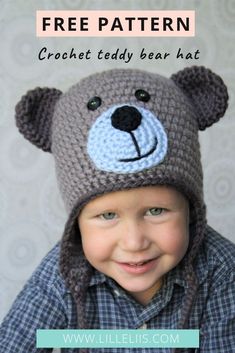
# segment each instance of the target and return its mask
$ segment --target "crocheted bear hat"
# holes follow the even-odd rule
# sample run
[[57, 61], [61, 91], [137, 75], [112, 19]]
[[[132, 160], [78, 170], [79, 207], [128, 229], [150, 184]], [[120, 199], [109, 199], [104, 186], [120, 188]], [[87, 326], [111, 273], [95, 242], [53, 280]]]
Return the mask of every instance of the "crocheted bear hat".
[[81, 208], [90, 200], [105, 193], [119, 190], [154, 185], [171, 185], [184, 194], [190, 202], [190, 213], [191, 231], [190, 246], [184, 260], [189, 284], [189, 291], [180, 327], [183, 326], [191, 304], [197, 281], [193, 271], [193, 260], [197, 253], [205, 232], [206, 223], [203, 196], [203, 180], [198, 137], [198, 131], [203, 130], [219, 120], [224, 114], [227, 107], [228, 96], [226, 87], [221, 78], [209, 69], [194, 66], [178, 72], [169, 79], [156, 74], [138, 70], [124, 69], [117, 69], [95, 74], [83, 79], [64, 93], [57, 89], [45, 88], [37, 88], [27, 93], [16, 106], [16, 123], [21, 133], [36, 146], [54, 154], [58, 184], [68, 212], [68, 218], [61, 243], [60, 270], [77, 303], [80, 327], [86, 327], [83, 309], [86, 292], [92, 270], [83, 253], [77, 219]]

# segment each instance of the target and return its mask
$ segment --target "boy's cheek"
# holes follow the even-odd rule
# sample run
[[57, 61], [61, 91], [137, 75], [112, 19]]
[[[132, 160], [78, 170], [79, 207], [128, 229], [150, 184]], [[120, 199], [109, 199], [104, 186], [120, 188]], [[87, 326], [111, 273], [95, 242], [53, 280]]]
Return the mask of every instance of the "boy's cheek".
[[182, 231], [176, 232], [173, 231], [163, 235], [162, 239], [159, 244], [159, 246], [163, 252], [174, 255], [180, 255], [186, 252], [189, 242], [189, 238], [188, 233], [184, 230], [180, 230]]
[[87, 257], [97, 259], [97, 260], [102, 259], [108, 256], [109, 250], [107, 246], [107, 243], [102, 241], [98, 238], [94, 236], [95, 237], [83, 237], [82, 239], [82, 243], [84, 252]]

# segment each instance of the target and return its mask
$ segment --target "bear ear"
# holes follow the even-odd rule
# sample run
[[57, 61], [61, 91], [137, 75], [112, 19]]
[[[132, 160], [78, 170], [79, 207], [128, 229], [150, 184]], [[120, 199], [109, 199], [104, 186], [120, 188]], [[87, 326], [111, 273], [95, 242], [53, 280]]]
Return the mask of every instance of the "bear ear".
[[227, 88], [221, 78], [210, 70], [204, 67], [194, 66], [192, 67], [186, 68], [171, 76], [171, 78], [175, 83], [184, 93], [192, 102], [195, 108], [197, 115], [198, 125], [200, 130], [204, 130], [208, 127], [219, 120], [224, 114], [227, 108], [228, 104], [228, 95]]
[[56, 103], [62, 93], [62, 92], [56, 89], [52, 88], [36, 88], [27, 92], [21, 99], [16, 106], [15, 110], [15, 114], [16, 124], [19, 130], [24, 136], [27, 139], [33, 144], [47, 152], [51, 152], [51, 130], [52, 118], [55, 106]]

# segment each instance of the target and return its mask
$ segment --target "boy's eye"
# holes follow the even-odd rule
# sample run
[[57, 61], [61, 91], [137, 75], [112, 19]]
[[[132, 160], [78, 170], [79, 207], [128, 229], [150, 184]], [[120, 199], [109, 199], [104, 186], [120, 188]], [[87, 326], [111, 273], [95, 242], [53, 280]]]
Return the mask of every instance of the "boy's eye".
[[116, 218], [116, 214], [113, 212], [108, 212], [101, 214], [100, 217], [105, 220], [112, 220]]
[[96, 96], [92, 98], [88, 101], [87, 106], [88, 109], [93, 111], [97, 109], [101, 104], [101, 98]]
[[146, 214], [151, 216], [155, 216], [159, 215], [163, 212], [163, 208], [150, 208], [147, 212]]

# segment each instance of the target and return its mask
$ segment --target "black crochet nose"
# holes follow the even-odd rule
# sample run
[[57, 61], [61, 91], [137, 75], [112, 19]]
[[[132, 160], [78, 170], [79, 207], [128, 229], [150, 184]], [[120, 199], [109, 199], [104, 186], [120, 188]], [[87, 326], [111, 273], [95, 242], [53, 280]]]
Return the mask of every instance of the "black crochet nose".
[[142, 117], [140, 113], [135, 107], [129, 106], [126, 105], [118, 108], [115, 110], [111, 117], [112, 125], [113, 127], [122, 131], [130, 132], [138, 128], [138, 127], [141, 123], [141, 121]]

